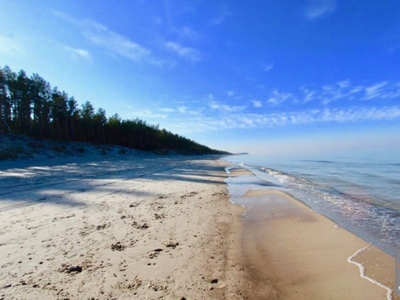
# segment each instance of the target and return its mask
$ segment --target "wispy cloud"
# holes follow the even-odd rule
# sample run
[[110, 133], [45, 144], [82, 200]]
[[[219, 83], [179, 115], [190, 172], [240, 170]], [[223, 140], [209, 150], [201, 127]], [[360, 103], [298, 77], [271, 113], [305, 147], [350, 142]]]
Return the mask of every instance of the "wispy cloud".
[[[211, 116], [210, 114], [204, 115], [200, 115], [194, 118], [189, 118], [174, 120], [171, 125], [172, 128], [179, 128], [184, 122], [186, 134], [187, 133], [213, 131], [230, 130], [230, 129], [273, 128], [285, 126], [292, 126], [322, 123], [351, 123], [371, 121], [386, 121], [400, 118], [400, 107], [396, 106], [389, 106], [385, 107], [356, 107], [344, 109], [315, 109], [300, 111], [294, 111], [275, 113], [264, 114], [246, 113], [239, 111], [227, 114]], [[182, 127], [178, 130], [182, 131]]]
[[252, 102], [254, 107], [257, 108], [259, 108], [263, 106], [261, 101], [255, 100], [251, 100], [251, 102]]
[[315, 94], [316, 96], [316, 91], [312, 90], [302, 87], [300, 89], [302, 92], [304, 94], [299, 97], [303, 100], [303, 103], [307, 103], [313, 100], [314, 100]]
[[328, 105], [337, 101], [362, 101], [385, 100], [400, 98], [400, 82], [394, 82], [384, 81], [365, 85], [354, 85], [348, 79], [343, 81], [340, 81], [335, 84], [327, 85], [323, 86], [318, 89], [317, 88], [311, 89], [303, 87], [299, 88], [301, 92], [298, 97], [299, 103], [304, 104], [313, 101], [317, 101], [324, 105]]
[[75, 25], [79, 26], [84, 25], [82, 24], [86, 22], [85, 21], [79, 20], [74, 18], [67, 14], [60, 11], [54, 10], [51, 12], [56, 16], [69, 22]]
[[[54, 14], [59, 17], [73, 24], [81, 29], [81, 33], [84, 37], [95, 45], [103, 49], [109, 53], [136, 62], [144, 62], [162, 66], [163, 61], [155, 59], [152, 54], [151, 50], [128, 38], [111, 30], [102, 24], [90, 20], [82, 19], [82, 20], [74, 18], [62, 12], [55, 11]], [[75, 54], [83, 56], [84, 52], [80, 51]]]
[[272, 94], [271, 95], [268, 99], [267, 102], [270, 104], [275, 106], [283, 103], [294, 97], [295, 96], [291, 93], [288, 93], [280, 92], [277, 90], [273, 90]]
[[171, 113], [175, 112], [175, 109], [173, 108], [163, 107], [165, 108], [159, 108], [160, 111], [164, 112]]
[[[198, 132], [217, 131], [236, 129], [259, 129], [329, 123], [344, 123], [348, 124], [355, 123], [400, 120], [400, 106], [396, 104], [384, 105], [379, 101], [375, 106], [372, 101], [367, 102], [360, 98], [364, 96], [366, 88], [374, 86], [378, 84], [373, 84], [356, 91], [360, 94], [359, 101], [354, 101], [344, 105], [330, 107], [321, 105], [320, 101], [323, 93], [337, 93], [336, 90], [345, 89], [349, 93], [356, 88], [350, 81], [340, 81], [335, 84], [325, 86], [318, 89], [309, 89], [302, 87], [301, 92], [306, 97], [317, 100], [314, 106], [294, 106], [286, 105], [293, 109], [287, 110], [264, 108], [269, 104], [256, 99], [249, 100], [248, 106], [239, 106], [216, 100], [214, 95], [210, 94], [200, 102], [189, 102], [179, 104], [175, 107], [156, 107], [152, 110], [140, 111], [140, 117], [149, 117], [163, 119], [170, 130], [186, 134]], [[276, 97], [291, 101], [298, 98], [290, 93], [281, 93], [274, 90]]]
[[333, 85], [327, 85], [322, 87], [322, 92], [318, 95], [320, 100], [322, 100], [322, 104], [326, 105], [332, 102], [336, 101], [340, 99], [346, 99], [350, 100], [354, 99], [355, 95], [355, 94], [360, 93], [363, 89], [353, 89], [349, 80], [342, 80], [344, 81], [340, 81]]
[[190, 115], [195, 116], [199, 115], [203, 112], [204, 108], [196, 109], [191, 109], [185, 106], [179, 106], [174, 110], [177, 112], [184, 115]]
[[265, 72], [268, 72], [272, 70], [274, 66], [273, 64], [262, 64], [262, 67]]
[[384, 81], [373, 85], [371, 86], [365, 87], [365, 99], [369, 100], [372, 99], [379, 97], [385, 96], [386, 94], [385, 86], [386, 87], [388, 86], [388, 82]]
[[[383, 99], [400, 99], [400, 82], [394, 82], [384, 81], [361, 85], [353, 83], [349, 80], [340, 80], [333, 84], [310, 88], [302, 87], [296, 92], [285, 92], [273, 90], [268, 100], [263, 102], [257, 99], [249, 99], [246, 105], [234, 105], [218, 100], [211, 94], [195, 104], [193, 102], [179, 103], [176, 107], [158, 108], [152, 111], [141, 112], [140, 117], [158, 117], [168, 124], [168, 129], [185, 134], [200, 132], [221, 131], [235, 129], [258, 129], [315, 124], [333, 123], [348, 124], [355, 123], [400, 120], [400, 106], [395, 102], [386, 101], [384, 105]], [[228, 90], [224, 95], [231, 94], [230, 101], [234, 98], [233, 91]], [[346, 105], [335, 105], [335, 101], [346, 101]], [[290, 107], [290, 110], [282, 110], [280, 104], [286, 103], [285, 107]], [[330, 99], [327, 103], [332, 105], [324, 104], [324, 99]], [[296, 103], [301, 105], [292, 105]]]
[[327, 109], [323, 110], [320, 114], [316, 116], [316, 121], [323, 122], [332, 122], [330, 121], [339, 122], [350, 122], [369, 121], [373, 121], [392, 120], [400, 117], [400, 108], [396, 106], [391, 106], [389, 107], [361, 107], [345, 109]]
[[[176, 8], [173, 14], [171, 11], [172, 9], [170, 1], [166, 0], [162, 1], [163, 6], [167, 29], [171, 33], [176, 35], [180, 38], [192, 40], [197, 40], [201, 38], [201, 34], [200, 34], [188, 25], [180, 26], [176, 26], [172, 16], [176, 15]], [[177, 4], [176, 2], [176, 6], [180, 8], [179, 9], [180, 13], [194, 13], [194, 8], [189, 4], [185, 2], [186, 6], [183, 8], [181, 3]]]
[[191, 40], [199, 40], [200, 38], [200, 34], [191, 28], [187, 26], [182, 26], [184, 27], [178, 28], [174, 27], [174, 30], [180, 37]]
[[346, 88], [351, 86], [349, 85], [351, 85], [349, 80], [343, 80], [341, 81], [340, 81], [336, 84], [341, 88]]
[[245, 109], [245, 106], [233, 106], [225, 104], [220, 103], [215, 101], [211, 101], [208, 106], [214, 110], [218, 110], [224, 112], [228, 112], [228, 113], [241, 111]]
[[168, 116], [168, 114], [156, 113], [149, 109], [146, 109], [142, 110], [133, 110], [133, 112], [128, 114], [129, 115], [132, 117], [136, 118], [137, 117], [147, 119], [166, 119]]
[[8, 37], [2, 36], [0, 36], [0, 53], [4, 55], [15, 55], [22, 52], [22, 47], [13, 39]]
[[222, 11], [218, 16], [211, 20], [210, 25], [215, 26], [221, 25], [227, 18], [233, 15], [233, 11], [232, 13], [227, 7], [224, 7]]
[[67, 46], [63, 47], [69, 52], [70, 52], [73, 57], [76, 58], [80, 58], [88, 60], [92, 57], [91, 56], [89, 52], [87, 50], [75, 48]]
[[209, 94], [208, 97], [209, 102], [208, 105], [211, 109], [220, 111], [221, 112], [227, 112], [227, 113], [243, 111], [245, 108], [246, 110], [246, 106], [234, 106], [221, 103], [215, 100], [213, 95]]
[[193, 48], [185, 47], [177, 43], [171, 42], [166, 42], [165, 47], [169, 50], [186, 59], [193, 61], [197, 61], [201, 60], [201, 55], [199, 51]]
[[89, 39], [93, 43], [113, 53], [118, 55], [129, 59], [135, 61], [140, 61], [150, 56], [150, 51], [144, 47], [134, 42], [129, 39], [110, 30], [106, 27], [98, 23], [92, 22], [91, 21], [90, 26], [83, 31], [83, 35]]
[[336, 10], [337, 4], [335, 0], [310, 0], [310, 2], [305, 11], [305, 15], [307, 19], [312, 20], [320, 18], [327, 15], [331, 14]]

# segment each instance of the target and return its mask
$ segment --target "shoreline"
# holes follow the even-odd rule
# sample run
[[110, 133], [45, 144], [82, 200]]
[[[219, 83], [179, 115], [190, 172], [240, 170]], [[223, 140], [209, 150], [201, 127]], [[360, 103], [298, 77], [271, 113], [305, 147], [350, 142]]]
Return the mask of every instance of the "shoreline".
[[379, 159], [372, 160], [370, 164], [362, 164], [362, 158], [354, 161], [349, 157], [335, 158], [328, 162], [287, 158], [288, 162], [282, 159], [276, 161], [262, 162], [263, 157], [251, 156], [247, 158], [235, 158], [225, 157], [224, 159], [251, 172], [260, 180], [276, 184], [277, 189], [284, 191], [314, 210], [332, 220], [340, 226], [374, 245], [394, 258], [400, 247], [400, 240], [398, 236], [398, 225], [400, 221], [400, 209], [396, 183], [396, 172], [392, 164], [388, 164], [388, 177], [382, 176], [386, 163], [379, 164]]
[[160, 157], [140, 155], [127, 158], [115, 157], [102, 158], [94, 157], [80, 160], [75, 163], [45, 165], [19, 162], [18, 168], [0, 169], [0, 187], [6, 192], [0, 193], [0, 249], [4, 254], [0, 259], [0, 299], [57, 299], [61, 298], [132, 299], [275, 299], [369, 299], [387, 299], [386, 290], [360, 277], [360, 264], [364, 267], [366, 276], [391, 287], [394, 277], [386, 271], [392, 267], [394, 272], [393, 258], [373, 247], [364, 248], [366, 243], [290, 196], [275, 190], [246, 190], [239, 199], [246, 201], [248, 209], [230, 202], [228, 179], [245, 176], [250, 183], [255, 177], [246, 169], [234, 168], [228, 175], [225, 168], [232, 165], [216, 158]]
[[[247, 209], [242, 218], [243, 227], [242, 242], [246, 264], [250, 271], [249, 281], [252, 285], [250, 298], [264, 299], [398, 299], [392, 291], [389, 298], [386, 286], [393, 290], [394, 286], [394, 259], [384, 252], [368, 244], [358, 237], [344, 229], [339, 227], [331, 220], [313, 211], [302, 202], [288, 194], [272, 188], [258, 190], [253, 188], [248, 190], [240, 196], [236, 195], [235, 204], [244, 205]], [[238, 166], [231, 170], [231, 177], [245, 176], [244, 182], [250, 181], [249, 177], [254, 176], [251, 172]], [[372, 279], [373, 283], [367, 279], [362, 278], [360, 266], [365, 267], [365, 276]], [[377, 282], [385, 286], [377, 286]]]

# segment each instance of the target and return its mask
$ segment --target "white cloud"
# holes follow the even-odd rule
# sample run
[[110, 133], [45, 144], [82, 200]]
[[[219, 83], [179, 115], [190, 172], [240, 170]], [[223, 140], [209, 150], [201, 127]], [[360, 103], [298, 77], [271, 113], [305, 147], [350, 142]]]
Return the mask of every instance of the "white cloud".
[[166, 48], [172, 51], [178, 55], [186, 59], [188, 59], [192, 61], [197, 61], [201, 60], [201, 55], [199, 51], [193, 48], [185, 47], [184, 47], [177, 43], [171, 42], [167, 42], [165, 45]]
[[341, 99], [352, 100], [356, 97], [356, 94], [361, 93], [364, 89], [364, 88], [360, 86], [356, 86], [356, 87], [351, 86], [351, 82], [348, 80], [343, 80], [345, 81], [340, 81], [336, 83], [338, 84], [332, 85], [324, 86], [321, 93], [317, 96], [321, 99], [323, 104], [326, 105], [330, 103]]
[[65, 46], [65, 49], [71, 53], [73, 57], [77, 58], [90, 59], [91, 57], [90, 53], [87, 50], [75, 48], [67, 46]]
[[106, 27], [98, 23], [91, 22], [91, 26], [83, 31], [83, 35], [95, 44], [118, 55], [129, 59], [135, 61], [140, 61], [150, 56], [150, 50], [147, 49], [125, 37], [114, 32], [110, 30]]
[[304, 95], [303, 102], [303, 103], [307, 103], [311, 101], [315, 100], [315, 97], [317, 93], [315, 92], [317, 91], [307, 89], [302, 87], [303, 88], [300, 88]]
[[279, 105], [291, 98], [294, 95], [291, 93], [281, 93], [276, 90], [275, 89], [272, 93], [272, 95], [268, 98], [267, 102], [272, 105]]
[[[357, 107], [345, 109], [325, 109], [321, 110], [317, 109], [311, 110], [286, 112], [265, 114], [261, 114], [234, 112], [221, 116], [217, 115], [213, 117], [203, 115], [193, 118], [178, 121], [178, 123], [185, 122], [186, 130], [187, 133], [210, 131], [217, 131], [233, 129], [270, 128], [292, 125], [302, 125], [320, 123], [351, 123], [369, 121], [373, 121], [392, 120], [400, 118], [400, 107], [394, 106], [390, 106], [381, 108], [375, 107]], [[177, 123], [173, 124], [178, 127]]]
[[350, 94], [353, 94], [358, 93], [364, 90], [364, 87], [362, 86], [357, 86], [353, 87], [350, 91]]
[[247, 107], [243, 106], [233, 106], [225, 104], [220, 103], [214, 100], [213, 99], [212, 95], [211, 95], [208, 97], [212, 100], [209, 103], [209, 107], [214, 110], [218, 110], [218, 111], [231, 113], [232, 112], [237, 112], [242, 111]]
[[384, 81], [365, 88], [365, 98], [368, 100], [383, 96], [387, 93], [384, 91], [386, 90], [382, 89], [388, 85], [388, 82]]
[[54, 15], [67, 21], [78, 26], [79, 26], [83, 25], [84, 21], [81, 21], [70, 16], [69, 15], [59, 11], [52, 11], [52, 12]]
[[263, 106], [261, 101], [255, 100], [251, 100], [251, 102], [252, 102], [254, 107], [257, 108], [259, 108]]
[[179, 106], [175, 111], [179, 112], [180, 114], [189, 115], [200, 115], [201, 113], [204, 109], [202, 108], [194, 110], [191, 109], [185, 106]]
[[8, 37], [2, 36], [0, 36], [0, 53], [4, 55], [14, 55], [22, 52], [22, 47], [13, 39]]
[[190, 27], [186, 25], [184, 26], [178, 27], [174, 25], [174, 16], [175, 18], [179, 15], [188, 13], [193, 14], [196, 12], [194, 8], [190, 3], [179, 3], [171, 1], [163, 0], [162, 3], [164, 11], [165, 23], [166, 27], [169, 32], [179, 36], [181, 38], [192, 40], [197, 40], [201, 38], [200, 34]]
[[337, 5], [335, 0], [310, 0], [310, 2], [307, 8], [306, 7], [305, 15], [307, 19], [312, 20], [328, 15], [332, 13], [336, 10]]
[[350, 81], [348, 80], [342, 80], [344, 81], [339, 81], [337, 84], [339, 87], [343, 89], [344, 88], [346, 88], [350, 86]]
[[195, 31], [189, 27], [187, 26], [185, 26], [181, 28], [175, 28], [175, 31], [182, 37], [191, 40], [196, 40], [200, 39], [200, 34]]
[[[400, 97], [400, 84], [398, 83], [396, 84], [389, 85], [384, 88], [379, 88], [375, 90], [369, 90], [368, 95], [366, 91], [366, 96], [363, 100], [374, 100], [395, 99], [399, 99]], [[367, 87], [366, 90], [368, 89]]]
[[273, 69], [274, 65], [272, 64], [263, 64], [262, 67], [265, 72], [268, 72]]
[[[245, 107], [233, 106], [221, 103], [215, 100], [213, 96], [208, 96], [209, 101], [208, 105], [209, 109], [180, 106], [174, 109], [168, 108], [159, 110], [175, 114], [169, 116], [156, 114], [149, 111], [140, 112], [139, 117], [145, 117], [164, 118], [170, 130], [184, 134], [200, 132], [221, 131], [235, 129], [273, 128], [287, 126], [293, 126], [323, 123], [352, 123], [380, 121], [400, 120], [400, 107], [396, 105], [380, 107], [355, 106], [347, 108], [319, 108], [276, 112], [252, 113], [246, 111]], [[261, 101], [253, 100], [253, 104], [258, 105]]]
[[175, 109], [171, 108], [159, 108], [159, 110], [163, 112], [167, 112], [170, 113], [175, 112]]
[[290, 101], [294, 104], [305, 104], [312, 101], [318, 101], [325, 106], [338, 101], [350, 101], [354, 102], [380, 100], [400, 99], [400, 82], [393, 82], [385, 81], [374, 83], [367, 85], [354, 85], [348, 80], [343, 80], [331, 85], [327, 85], [317, 88], [312, 89], [305, 87], [300, 87], [300, 92], [280, 92], [274, 90], [268, 100], [268, 103], [272, 105], [278, 105], [284, 102]]
[[130, 115], [134, 116], [132, 117], [137, 117], [147, 119], [145, 118], [152, 119], [165, 119], [169, 116], [167, 114], [163, 114], [155, 113], [152, 111], [148, 109], [143, 109], [145, 110], [134, 110]]
[[157, 107], [158, 111], [165, 113], [174, 114], [174, 116], [176, 116], [180, 114], [187, 115], [200, 115], [204, 109], [205, 108], [191, 109], [189, 107], [185, 106], [181, 105], [183, 106], [179, 106], [176, 108], [158, 108]]
[[390, 120], [395, 119], [400, 117], [400, 108], [396, 106], [389, 107], [365, 107], [357, 108], [324, 110], [317, 120], [317, 121], [322, 122], [332, 122], [330, 121], [339, 122], [348, 122], [371, 121], [375, 121]]
[[234, 14], [230, 11], [225, 7], [224, 6], [223, 10], [220, 15], [219, 15], [212, 20], [211, 19], [210, 25], [217, 26], [217, 25], [221, 25], [226, 19], [232, 15]]
[[227, 90], [227, 95], [230, 96], [230, 97], [235, 95], [235, 91], [233, 90], [229, 90], [228, 92]]
[[[211, 94], [207, 96], [208, 109], [200, 108], [198, 114], [187, 117], [187, 111], [196, 109], [184, 107], [179, 114], [175, 114], [171, 119], [171, 128], [177, 128], [185, 123], [185, 133], [257, 128], [257, 129], [324, 123], [352, 123], [400, 120], [400, 107], [396, 103], [383, 105], [381, 100], [374, 106], [365, 106], [366, 94], [377, 96], [368, 100], [376, 100], [400, 98], [400, 82], [380, 82], [368, 85], [355, 85], [347, 80], [316, 88], [301, 87], [299, 93], [272, 91], [268, 104], [276, 105], [288, 102], [294, 107], [293, 103], [304, 104], [314, 100], [314, 108], [306, 109], [294, 109], [290, 111], [283, 111], [276, 107], [265, 109], [260, 109], [264, 103], [255, 99], [249, 101], [250, 106], [235, 106], [220, 102]], [[326, 100], [326, 104], [339, 100], [348, 102], [346, 106], [342, 105], [330, 107], [320, 105], [322, 100]], [[350, 102], [353, 106], [349, 107]]]
[[[128, 59], [137, 62], [145, 62], [157, 65], [163, 65], [165, 62], [154, 58], [150, 50], [136, 42], [107, 28], [107, 27], [97, 22], [86, 20], [82, 20], [76, 19], [62, 12], [54, 11], [53, 13], [57, 16], [73, 24], [81, 29], [81, 32], [84, 37], [97, 46], [114, 55]], [[80, 56], [84, 55], [84, 53], [80, 51]], [[79, 56], [79, 52], [75, 53]]]

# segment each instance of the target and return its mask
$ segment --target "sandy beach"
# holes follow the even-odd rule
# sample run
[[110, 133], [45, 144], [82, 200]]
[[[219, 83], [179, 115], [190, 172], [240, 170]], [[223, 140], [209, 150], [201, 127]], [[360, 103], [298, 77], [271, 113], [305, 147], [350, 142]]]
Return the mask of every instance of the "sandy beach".
[[240, 246], [236, 237], [240, 229], [239, 216], [243, 210], [229, 203], [224, 181], [226, 175], [220, 161], [175, 157], [139, 156], [128, 158], [109, 158], [97, 159], [82, 158], [77, 162], [64, 160], [60, 165], [57, 160], [3, 163], [0, 174], [0, 291], [0, 299], [213, 299], [231, 298], [230, 294], [240, 294], [236, 286], [236, 273], [240, 274], [240, 266], [233, 257]]
[[[237, 168], [228, 175], [225, 171], [227, 163], [213, 158], [200, 158], [138, 155], [130, 157], [35, 160], [3, 163], [0, 169], [0, 299], [387, 299], [394, 284], [394, 259], [360, 239], [286, 194], [276, 190], [250, 190], [242, 195], [250, 209], [230, 204], [225, 178], [251, 175], [247, 170]], [[360, 264], [366, 268], [364, 274], [371, 280], [360, 277]]]

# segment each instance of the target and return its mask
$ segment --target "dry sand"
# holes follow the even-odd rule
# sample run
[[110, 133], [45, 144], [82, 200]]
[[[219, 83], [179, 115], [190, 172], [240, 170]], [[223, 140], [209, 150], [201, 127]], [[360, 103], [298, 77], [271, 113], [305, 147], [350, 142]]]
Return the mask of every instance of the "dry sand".
[[229, 204], [224, 180], [227, 176], [221, 162], [210, 159], [194, 159], [175, 157], [138, 156], [124, 159], [118, 158], [95, 159], [81, 158], [78, 162], [53, 160], [1, 163], [0, 171], [0, 299], [211, 299], [241, 299], [237, 283], [243, 270], [237, 259], [240, 248], [240, 215], [243, 208]]

